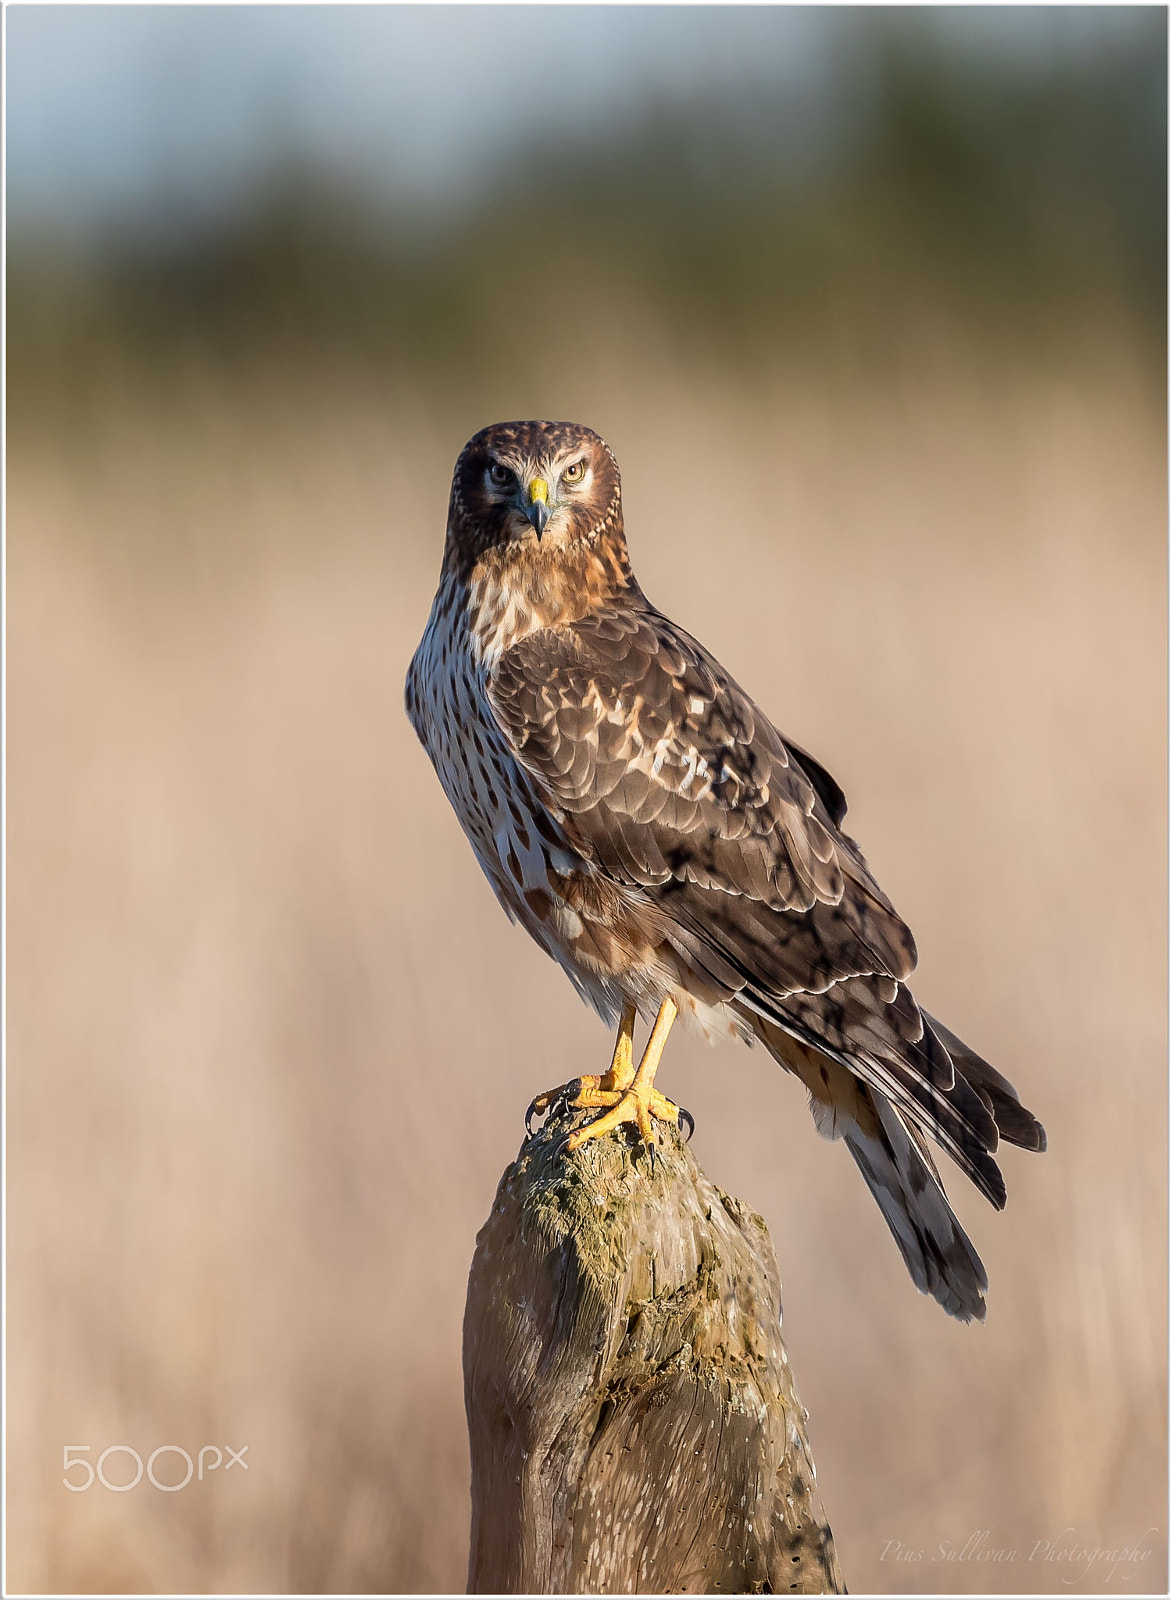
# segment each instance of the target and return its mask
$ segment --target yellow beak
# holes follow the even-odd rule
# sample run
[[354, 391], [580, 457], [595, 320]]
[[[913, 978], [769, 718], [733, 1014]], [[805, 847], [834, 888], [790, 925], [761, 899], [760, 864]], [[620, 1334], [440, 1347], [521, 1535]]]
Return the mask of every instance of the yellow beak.
[[535, 477], [528, 485], [529, 508], [526, 513], [540, 540], [549, 515], [548, 504], [548, 486], [545, 478]]

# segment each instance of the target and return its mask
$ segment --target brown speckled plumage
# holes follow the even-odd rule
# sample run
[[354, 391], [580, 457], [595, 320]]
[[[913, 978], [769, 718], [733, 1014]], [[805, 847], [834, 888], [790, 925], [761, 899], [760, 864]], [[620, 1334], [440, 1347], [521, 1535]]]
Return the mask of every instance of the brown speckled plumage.
[[[1028, 1148], [1044, 1149], [1044, 1133], [1005, 1080], [919, 1007], [906, 984], [917, 960], [912, 936], [841, 826], [847, 807], [840, 787], [812, 757], [784, 737], [707, 651], [646, 601], [627, 560], [617, 463], [607, 445], [586, 427], [529, 421], [486, 428], [469, 442], [455, 466], [440, 589], [407, 682], [407, 710], [501, 905], [561, 964], [586, 1000], [612, 1022], [628, 1002], [650, 1016], [666, 995], [705, 1028], [759, 1040], [806, 1085], [820, 1132], [845, 1140], [882, 1210], [917, 1285], [959, 1318], [984, 1316], [985, 1271], [948, 1205], [927, 1141], [943, 1147], [998, 1208], [1006, 1192], [994, 1155], [1000, 1137]], [[554, 487], [543, 529], [527, 518], [522, 490], [536, 477]]]

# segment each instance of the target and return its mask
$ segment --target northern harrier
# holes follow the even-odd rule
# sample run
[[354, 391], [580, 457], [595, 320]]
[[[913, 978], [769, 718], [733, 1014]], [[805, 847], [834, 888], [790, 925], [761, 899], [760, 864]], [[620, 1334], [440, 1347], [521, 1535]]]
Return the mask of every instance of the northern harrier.
[[[655, 1118], [676, 1119], [679, 1110], [653, 1086], [655, 1071], [675, 1016], [763, 1045], [805, 1084], [820, 1133], [844, 1140], [881, 1210], [917, 1286], [962, 1320], [984, 1317], [985, 1270], [948, 1202], [927, 1140], [943, 1147], [996, 1208], [1005, 1204], [1005, 1185], [993, 1155], [1001, 1138], [1030, 1150], [1045, 1149], [1045, 1132], [1004, 1078], [919, 1006], [905, 984], [917, 962], [913, 938], [842, 826], [847, 804], [839, 785], [817, 761], [779, 732], [712, 655], [647, 601], [628, 563], [617, 462], [603, 440], [586, 427], [547, 421], [495, 425], [473, 436], [455, 464], [440, 585], [405, 687], [407, 712], [501, 905], [560, 963], [581, 995], [618, 1033], [610, 1069], [578, 1081], [576, 1105], [603, 1109], [571, 1138], [577, 1144], [632, 1121], [649, 1140]], [[631, 1044], [637, 1011], [655, 1020], [638, 1069]]]

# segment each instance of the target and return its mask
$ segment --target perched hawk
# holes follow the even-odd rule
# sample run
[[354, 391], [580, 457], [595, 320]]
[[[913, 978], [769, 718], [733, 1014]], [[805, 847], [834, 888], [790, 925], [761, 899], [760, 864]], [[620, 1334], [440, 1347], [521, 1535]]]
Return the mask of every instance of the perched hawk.
[[[884, 1215], [916, 1285], [959, 1319], [983, 1318], [986, 1271], [949, 1205], [928, 1143], [940, 1144], [998, 1209], [1006, 1190], [993, 1154], [1001, 1138], [1030, 1150], [1045, 1149], [1045, 1132], [1001, 1075], [919, 1007], [906, 983], [917, 961], [913, 938], [842, 826], [845, 795], [821, 764], [781, 734], [711, 654], [646, 600], [628, 563], [617, 462], [605, 442], [587, 427], [543, 421], [494, 425], [473, 436], [455, 464], [440, 585], [406, 683], [406, 709], [501, 905], [560, 963], [584, 999], [619, 1031], [609, 1071], [578, 1080], [575, 1104], [603, 1109], [572, 1141], [579, 1143], [630, 1122], [652, 1139], [654, 1118], [676, 1118], [679, 1110], [653, 1086], [655, 1069], [675, 1016], [764, 1045], [780, 1064], [803, 1080], [819, 1132], [845, 1142]], [[639, 1067], [633, 1065], [632, 1034], [637, 1012], [655, 1020]]]

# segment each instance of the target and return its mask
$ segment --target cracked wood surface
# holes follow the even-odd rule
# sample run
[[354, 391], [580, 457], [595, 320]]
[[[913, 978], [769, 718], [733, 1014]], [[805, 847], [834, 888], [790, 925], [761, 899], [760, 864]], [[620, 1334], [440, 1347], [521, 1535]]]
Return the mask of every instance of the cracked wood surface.
[[472, 1469], [472, 1520], [468, 1591], [541, 1593], [720, 1592], [795, 1593], [844, 1592], [833, 1541], [818, 1498], [802, 1409], [782, 1340], [776, 1255], [762, 1218], [707, 1180], [676, 1130], [663, 1129], [657, 1153], [610, 1136], [567, 1153], [564, 1139], [585, 1117], [560, 1111], [526, 1144], [501, 1181], [491, 1215], [480, 1232], [470, 1275], [464, 1327], [464, 1374]]

